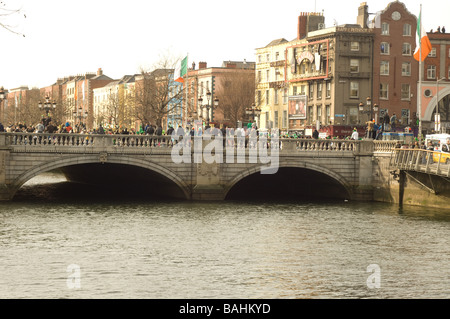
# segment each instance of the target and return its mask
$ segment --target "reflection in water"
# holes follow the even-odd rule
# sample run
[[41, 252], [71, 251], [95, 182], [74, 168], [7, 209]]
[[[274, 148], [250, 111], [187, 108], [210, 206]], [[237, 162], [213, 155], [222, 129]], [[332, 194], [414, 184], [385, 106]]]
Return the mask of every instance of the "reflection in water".
[[[149, 199], [134, 192], [114, 198], [98, 196], [98, 189], [87, 185], [67, 183], [46, 175], [47, 184], [37, 184], [37, 180], [26, 183], [13, 202], [0, 203], [0, 298], [300, 298], [449, 298], [449, 249], [450, 211], [439, 211], [414, 207], [404, 207], [400, 214], [398, 207], [381, 203], [353, 203], [340, 200], [323, 203], [315, 201], [253, 201], [195, 202]], [[371, 273], [366, 269], [373, 264], [380, 265], [381, 288], [370, 289], [366, 283]], [[69, 265], [79, 265], [81, 289], [70, 289], [67, 284]]]

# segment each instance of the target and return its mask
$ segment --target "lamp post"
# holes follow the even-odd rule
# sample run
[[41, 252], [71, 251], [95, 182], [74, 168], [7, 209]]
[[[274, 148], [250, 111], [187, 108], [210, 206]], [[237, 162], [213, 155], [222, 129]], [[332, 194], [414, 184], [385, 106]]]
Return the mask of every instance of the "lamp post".
[[443, 80], [445, 80], [445, 78], [441, 78], [436, 80], [436, 98], [437, 100], [436, 104], [435, 123], [435, 131], [439, 133], [441, 132], [441, 127], [439, 109], [439, 82]]
[[[6, 96], [3, 86], [0, 89], [0, 105], [2, 104], [3, 100], [6, 100]], [[3, 121], [4, 113], [4, 109], [3, 107], [2, 115], [2, 119]]]
[[[209, 128], [210, 118], [210, 109], [212, 108], [211, 99], [212, 93], [208, 91], [206, 94], [207, 98], [207, 103], [206, 105], [202, 105], [203, 100], [200, 96], [200, 98], [198, 98], [198, 102], [201, 108], [206, 108], [207, 112], [206, 117], [207, 125]], [[216, 98], [214, 100], [214, 107], [217, 107], [219, 104], [219, 100], [220, 99]]]
[[251, 103], [253, 104], [249, 107], [247, 107], [245, 111], [248, 116], [252, 118], [252, 122], [255, 122], [255, 119], [257, 116], [258, 118], [261, 113], [261, 109], [258, 107], [256, 107], [255, 103]]
[[[359, 109], [360, 113], [364, 114], [368, 114], [369, 118], [368, 119], [367, 126], [368, 124], [367, 131], [367, 137], [370, 137], [371, 132], [370, 132], [372, 124], [373, 118], [376, 125], [377, 121], [377, 116], [379, 108], [378, 104], [376, 104], [372, 105], [371, 97], [367, 97], [366, 100], [366, 105], [368, 109], [364, 110], [365, 105], [362, 101], [359, 105]], [[375, 112], [375, 119], [373, 116]]]
[[377, 115], [379, 108], [378, 104], [375, 103], [372, 108], [371, 98], [369, 97], [367, 97], [366, 101], [366, 105], [368, 108], [368, 110], [364, 110], [364, 104], [362, 101], [359, 105], [359, 109], [360, 113], [364, 114], [368, 114], [369, 117], [368, 120], [369, 121], [374, 118], [373, 116], [375, 111], [375, 121], [376, 123], [377, 121]]
[[44, 110], [46, 113], [46, 118], [42, 121], [44, 125], [45, 126], [49, 125], [50, 122], [49, 111], [53, 109], [53, 110], [56, 109], [56, 101], [50, 101], [50, 99], [48, 95], [47, 95], [45, 99], [45, 101], [43, 104], [40, 100], [38, 103], [38, 106], [40, 110]]
[[88, 115], [88, 113], [86, 110], [83, 114], [83, 110], [81, 106], [78, 109], [78, 111], [73, 111], [74, 118], [75, 120], [78, 119], [79, 121], [78, 130], [78, 134], [80, 131], [80, 127], [81, 127], [83, 123], [82, 124], [82, 119], [86, 119]]
[[51, 102], [49, 97], [48, 96], [45, 98], [46, 100], [43, 104], [40, 100], [38, 103], [38, 106], [40, 110], [44, 110], [46, 113], [47, 119], [49, 115], [49, 111], [52, 109], [56, 109], [56, 103], [55, 101]]

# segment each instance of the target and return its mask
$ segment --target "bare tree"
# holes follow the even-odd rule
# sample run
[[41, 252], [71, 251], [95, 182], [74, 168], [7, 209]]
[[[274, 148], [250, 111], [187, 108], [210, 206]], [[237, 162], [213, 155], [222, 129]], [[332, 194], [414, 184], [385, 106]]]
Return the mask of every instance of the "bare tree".
[[[6, 7], [6, 3], [4, 1], [0, 1], [0, 27], [1, 27], [12, 33], [25, 37], [25, 35], [15, 30], [18, 27], [11, 25], [8, 21], [8, 19], [11, 18], [16, 15], [21, 15], [22, 13], [22, 9], [9, 9]], [[23, 17], [26, 18], [26, 14], [23, 14]]]
[[234, 124], [238, 121], [246, 121], [245, 109], [254, 103], [255, 97], [255, 78], [253, 72], [240, 72], [238, 73], [229, 73], [220, 78], [218, 88], [217, 95], [220, 101], [219, 105], [216, 111], [222, 113], [225, 120], [228, 120]]
[[118, 93], [111, 93], [108, 95], [108, 99], [105, 106], [104, 113], [100, 114], [104, 119], [106, 119], [111, 122], [111, 124], [117, 125], [121, 125], [122, 124], [120, 118], [120, 113], [121, 105]]
[[36, 88], [32, 88], [34, 89], [20, 91], [14, 93], [14, 97], [8, 98], [8, 106], [5, 111], [8, 119], [9, 124], [15, 124], [34, 125], [41, 121], [43, 114], [39, 111], [38, 105], [40, 98], [40, 90]]
[[136, 85], [134, 94], [135, 100], [135, 117], [142, 123], [152, 123], [163, 126], [163, 122], [167, 117], [167, 115], [171, 113], [182, 105], [183, 97], [183, 87], [181, 83], [175, 82], [173, 78], [174, 74], [174, 69], [177, 61], [167, 56], [161, 59], [153, 68], [152, 70], [148, 71], [141, 69], [140, 75], [136, 80]]

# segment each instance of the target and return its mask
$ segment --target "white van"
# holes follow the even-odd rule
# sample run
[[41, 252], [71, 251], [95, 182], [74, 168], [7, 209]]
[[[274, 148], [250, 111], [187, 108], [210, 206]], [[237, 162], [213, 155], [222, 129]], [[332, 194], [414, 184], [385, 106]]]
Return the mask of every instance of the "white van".
[[425, 136], [425, 145], [428, 145], [428, 142], [431, 141], [433, 145], [435, 151], [442, 151], [442, 149], [443, 145], [447, 145], [447, 148], [450, 143], [450, 134], [430, 134]]

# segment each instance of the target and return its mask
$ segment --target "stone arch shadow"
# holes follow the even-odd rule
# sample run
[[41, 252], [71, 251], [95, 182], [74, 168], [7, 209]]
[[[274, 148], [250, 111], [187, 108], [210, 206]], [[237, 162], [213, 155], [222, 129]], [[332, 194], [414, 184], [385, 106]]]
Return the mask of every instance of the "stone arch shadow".
[[[10, 199], [12, 199], [18, 190], [29, 180], [43, 173], [73, 165], [94, 164], [101, 164], [97, 156], [88, 159], [84, 157], [85, 158], [75, 157], [68, 159], [66, 158], [54, 161], [45, 162], [26, 171], [14, 179], [10, 185]], [[171, 181], [178, 186], [186, 200], [191, 198], [191, 193], [190, 188], [179, 176], [169, 169], [153, 162], [128, 157], [123, 160], [115, 158], [108, 158], [108, 161], [104, 164], [118, 164], [127, 166], [133, 166], [147, 169], [164, 177]]]
[[[304, 162], [298, 163], [281, 163], [279, 164], [279, 168], [286, 168], [303, 169], [310, 170], [315, 172], [320, 173], [334, 180], [344, 189], [350, 200], [354, 199], [354, 193], [351, 186], [345, 178], [339, 174], [332, 171], [324, 167], [313, 164]], [[249, 168], [234, 176], [227, 184], [224, 189], [224, 198], [226, 198], [230, 192], [239, 182], [252, 175], [256, 174], [260, 174], [261, 166], [255, 166], [250, 168]]]

